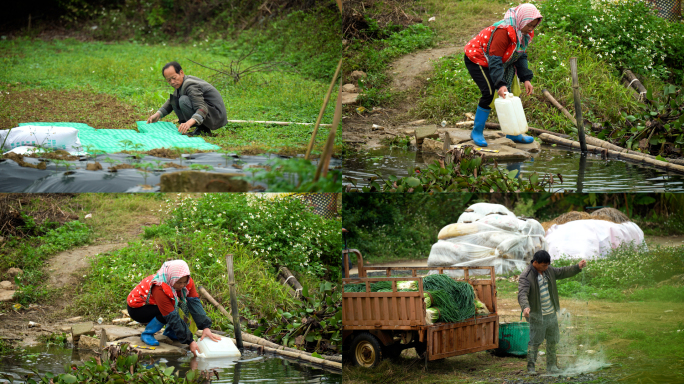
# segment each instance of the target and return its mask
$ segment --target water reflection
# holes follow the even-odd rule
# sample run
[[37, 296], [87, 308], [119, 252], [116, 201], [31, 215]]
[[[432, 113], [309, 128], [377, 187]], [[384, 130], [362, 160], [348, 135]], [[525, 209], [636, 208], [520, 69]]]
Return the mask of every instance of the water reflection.
[[[174, 366], [182, 377], [195, 365], [200, 369], [208, 369], [215, 368], [219, 374], [219, 379], [212, 382], [217, 383], [230, 383], [234, 384], [260, 382], [287, 383], [333, 383], [337, 384], [342, 382], [341, 374], [329, 372], [320, 368], [271, 355], [260, 355], [255, 351], [245, 350], [241, 358], [213, 359], [199, 359], [186, 356], [177, 356], [155, 357], [155, 364], [163, 363], [169, 366]], [[74, 363], [78, 364], [94, 355], [89, 353], [80, 353], [73, 349], [40, 346], [27, 348], [26, 353], [20, 357], [12, 356], [0, 356], [0, 374], [8, 374], [14, 377], [16, 381], [24, 380], [24, 376], [37, 371], [41, 376], [48, 372], [59, 374], [64, 372], [64, 365]], [[149, 357], [144, 357], [141, 361], [145, 362], [149, 361]]]
[[[684, 176], [637, 164], [613, 159], [602, 159], [598, 154], [588, 154], [583, 158], [579, 151], [563, 150], [543, 145], [542, 151], [529, 160], [522, 162], [499, 164], [509, 170], [518, 169], [521, 177], [528, 177], [532, 172], [542, 173], [562, 174], [563, 183], [556, 176], [553, 191], [610, 192], [665, 192], [684, 191]], [[363, 153], [357, 153], [344, 158], [344, 184], [350, 184], [350, 179], [355, 181], [358, 186], [368, 185], [367, 178], [379, 174], [385, 178], [389, 175], [406, 176], [413, 167], [423, 167], [438, 157], [399, 149], [380, 148]]]

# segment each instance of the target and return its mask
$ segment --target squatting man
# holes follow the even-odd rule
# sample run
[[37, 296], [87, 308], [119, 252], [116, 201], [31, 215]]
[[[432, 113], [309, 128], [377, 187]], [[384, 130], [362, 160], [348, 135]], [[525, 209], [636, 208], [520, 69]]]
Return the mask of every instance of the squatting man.
[[148, 124], [157, 122], [172, 111], [177, 115], [180, 125], [178, 130], [182, 135], [196, 125], [195, 131], [188, 132], [188, 136], [197, 136], [201, 134], [211, 135], [211, 131], [227, 125], [227, 114], [224, 102], [220, 94], [216, 88], [207, 82], [197, 77], [185, 74], [179, 63], [173, 61], [164, 65], [162, 72], [164, 78], [175, 90], [163, 106], [147, 120]]
[[548, 252], [541, 250], [534, 254], [532, 262], [528, 267], [519, 277], [518, 300], [524, 315], [529, 323], [530, 329], [530, 339], [528, 344], [527, 365], [527, 372], [532, 375], [536, 375], [535, 366], [539, 347], [546, 338], [546, 373], [551, 374], [560, 373], [556, 358], [556, 347], [560, 339], [559, 328], [557, 318], [557, 313], [560, 308], [557, 289], [556, 280], [569, 278], [578, 274], [586, 265], [586, 260], [582, 260], [578, 264], [561, 268], [550, 267], [551, 259]]

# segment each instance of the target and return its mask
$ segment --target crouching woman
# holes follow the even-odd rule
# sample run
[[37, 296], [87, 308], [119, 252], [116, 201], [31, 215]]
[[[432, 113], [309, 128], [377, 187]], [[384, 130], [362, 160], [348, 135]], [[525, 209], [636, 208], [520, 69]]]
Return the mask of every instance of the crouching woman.
[[207, 337], [215, 341], [220, 341], [220, 337], [210, 331], [211, 321], [203, 308], [193, 280], [190, 276], [189, 268], [186, 262], [182, 260], [166, 261], [155, 275], [151, 275], [143, 279], [130, 293], [127, 299], [128, 312], [132, 319], [140, 323], [147, 325], [141, 336], [141, 340], [146, 344], [152, 346], [158, 346], [159, 342], [154, 338], [154, 334], [166, 326], [163, 335], [188, 345], [193, 354], [198, 355], [198, 345], [193, 339], [190, 315], [198, 329], [202, 330], [202, 338]]

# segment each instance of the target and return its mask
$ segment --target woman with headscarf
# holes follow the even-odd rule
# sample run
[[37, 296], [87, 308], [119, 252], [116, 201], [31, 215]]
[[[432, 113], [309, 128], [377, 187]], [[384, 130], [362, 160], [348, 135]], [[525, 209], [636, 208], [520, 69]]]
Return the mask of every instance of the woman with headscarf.
[[[491, 104], [497, 92], [500, 98], [505, 98], [505, 93], [510, 91], [516, 73], [527, 94], [533, 94], [533, 87], [530, 82], [533, 77], [532, 71], [528, 68], [528, 64], [526, 51], [534, 36], [533, 30], [541, 23], [542, 16], [533, 4], [523, 4], [508, 10], [505, 14], [504, 19], [483, 30], [465, 46], [465, 62], [470, 75], [478, 86], [482, 94], [478, 105], [471, 137], [477, 146], [486, 147], [487, 143], [483, 133], [486, 121], [491, 110]], [[531, 143], [534, 138], [520, 134], [515, 136], [509, 135], [505, 136], [517, 143]]]
[[191, 331], [191, 316], [198, 329], [202, 329], [202, 338], [207, 337], [215, 341], [220, 341], [220, 337], [212, 334], [210, 329], [211, 321], [204, 310], [186, 262], [182, 260], [172, 260], [164, 263], [157, 273], [144, 278], [130, 293], [127, 299], [128, 312], [132, 319], [140, 323], [147, 325], [141, 336], [141, 340], [147, 345], [156, 346], [160, 343], [154, 338], [154, 334], [159, 331], [166, 325], [166, 329], [163, 335], [188, 345], [193, 354], [197, 354], [198, 348]]

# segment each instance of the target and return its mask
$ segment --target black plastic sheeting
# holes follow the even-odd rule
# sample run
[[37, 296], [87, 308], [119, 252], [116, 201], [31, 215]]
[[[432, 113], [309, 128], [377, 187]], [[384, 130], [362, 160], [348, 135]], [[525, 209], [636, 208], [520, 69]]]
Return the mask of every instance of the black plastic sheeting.
[[[11, 159], [0, 160], [0, 192], [57, 193], [114, 192], [159, 192], [161, 174], [190, 170], [192, 164], [211, 165], [213, 169], [205, 172], [243, 174], [248, 177], [254, 172], [262, 171], [262, 168], [249, 168], [258, 165], [265, 165], [272, 159], [286, 157], [276, 156], [250, 156], [226, 155], [218, 153], [197, 153], [183, 159], [182, 164], [189, 168], [179, 169], [175, 168], [153, 169], [168, 162], [181, 164], [181, 160], [149, 156], [137, 160], [130, 155], [121, 153], [101, 155], [87, 159], [87, 163], [99, 162], [104, 170], [92, 171], [86, 170], [86, 157], [76, 161], [58, 162], [36, 158], [23, 157], [26, 163], [37, 164], [44, 160], [48, 165], [44, 170], [21, 166]], [[111, 158], [115, 165], [120, 164], [153, 163], [148, 173], [138, 169], [120, 169], [115, 172], [109, 172]], [[330, 167], [334, 168], [342, 166], [341, 160], [332, 158]], [[257, 183], [252, 185], [267, 188], [267, 184]]]

